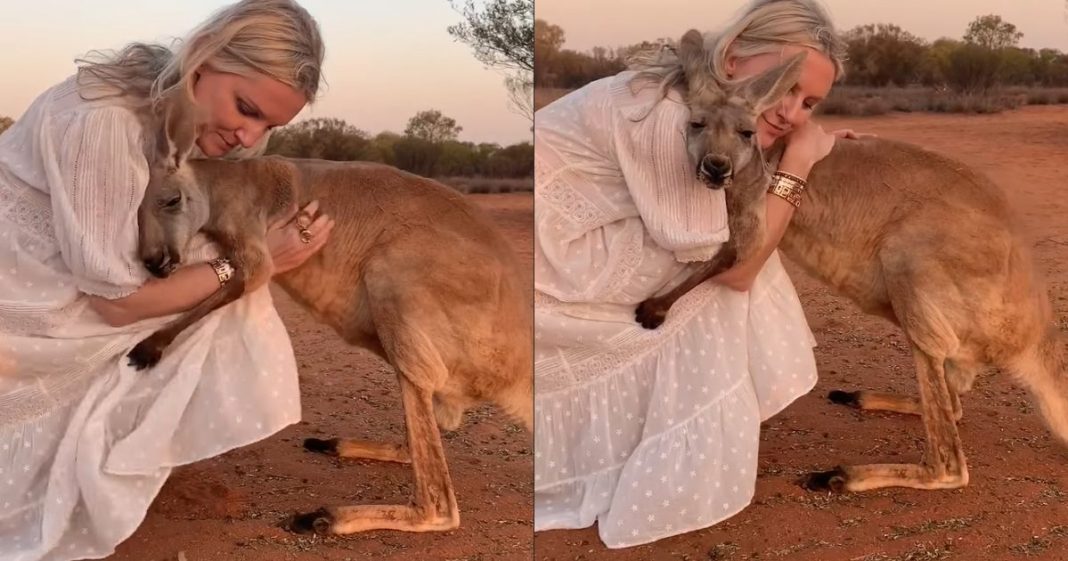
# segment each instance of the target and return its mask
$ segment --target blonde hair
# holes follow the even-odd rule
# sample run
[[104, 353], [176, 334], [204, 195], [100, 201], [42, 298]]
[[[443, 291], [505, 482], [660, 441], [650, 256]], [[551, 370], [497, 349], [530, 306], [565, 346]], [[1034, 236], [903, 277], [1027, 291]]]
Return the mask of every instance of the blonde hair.
[[[705, 33], [705, 49], [710, 54], [709, 69], [715, 79], [722, 84], [732, 83], [725, 68], [728, 57], [743, 59], [767, 53], [780, 53], [785, 46], [800, 46], [812, 48], [827, 55], [834, 65], [837, 81], [844, 75], [845, 43], [836, 33], [827, 12], [817, 0], [753, 0], [717, 33]], [[661, 86], [661, 98], [669, 88], [681, 82], [683, 75], [681, 63], [673, 48], [659, 46], [638, 52], [627, 61], [630, 69], [640, 71], [633, 82], [650, 79]]]
[[135, 106], [157, 108], [163, 99], [177, 90], [182, 90], [192, 100], [193, 74], [205, 64], [217, 71], [247, 76], [257, 73], [270, 77], [303, 93], [309, 103], [314, 101], [320, 84], [324, 47], [318, 25], [308, 12], [293, 0], [243, 0], [218, 11], [173, 48], [143, 43], [131, 43], [118, 52], [94, 51], [87, 55], [97, 60], [79, 59], [77, 79], [82, 97], [88, 99], [124, 95]]

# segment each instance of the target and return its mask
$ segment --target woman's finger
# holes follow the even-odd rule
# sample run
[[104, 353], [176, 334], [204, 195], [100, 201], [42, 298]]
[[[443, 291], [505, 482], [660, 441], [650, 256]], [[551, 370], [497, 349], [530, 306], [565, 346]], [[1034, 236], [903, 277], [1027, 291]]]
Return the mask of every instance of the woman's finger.
[[323, 230], [313, 235], [310, 241], [306, 244], [300, 243], [296, 251], [298, 252], [294, 259], [297, 263], [302, 263], [312, 255], [316, 253], [326, 244], [329, 239], [329, 233], [333, 226], [327, 225]]
[[321, 231], [325, 228], [327, 224], [330, 220], [329, 215], [321, 214], [306, 228], [314, 235]]
[[307, 205], [302, 209], [302, 213], [307, 215], [313, 220], [315, 219], [319, 208], [319, 200], [313, 200]]
[[276, 230], [282, 228], [293, 220], [299, 211], [299, 209], [295, 204], [291, 206], [277, 219], [269, 225], [269, 230]]
[[321, 217], [324, 218], [321, 222], [318, 219], [313, 226], [308, 228], [312, 235], [311, 242], [305, 245], [310, 246], [316, 250], [326, 243], [329, 238], [329, 234], [333, 227], [334, 222], [326, 217]]

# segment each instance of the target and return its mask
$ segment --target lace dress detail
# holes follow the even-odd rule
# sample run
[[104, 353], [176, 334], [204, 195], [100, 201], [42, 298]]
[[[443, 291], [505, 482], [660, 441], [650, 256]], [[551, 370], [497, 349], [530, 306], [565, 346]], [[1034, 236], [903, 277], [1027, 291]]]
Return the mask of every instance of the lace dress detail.
[[[147, 163], [142, 148], [143, 126], [133, 113], [114, 99], [90, 102], [81, 99], [71, 78], [44, 92], [0, 139], [0, 444], [0, 559], [7, 561], [59, 561], [106, 557], [136, 529], [173, 466], [194, 462], [261, 439], [299, 420], [300, 408], [295, 362], [287, 334], [265, 287], [209, 315], [180, 335], [157, 366], [146, 372], [134, 371], [124, 355], [171, 318], [156, 318], [121, 327], [108, 326], [89, 308], [86, 293], [114, 299], [134, 292], [148, 278], [137, 256], [136, 210], [147, 184]], [[214, 248], [200, 240], [190, 253], [194, 261], [214, 254]]]
[[738, 512], [751, 501], [755, 481], [760, 422], [781, 410], [815, 385], [814, 341], [793, 288], [776, 254], [768, 262], [747, 294], [709, 283], [700, 285], [674, 304], [664, 324], [656, 330], [643, 330], [634, 319], [636, 304], [681, 282], [696, 261], [711, 257], [728, 236], [722, 193], [706, 190], [693, 176], [686, 160], [683, 130], [689, 114], [676, 96], [651, 107], [654, 91], [630, 92], [627, 73], [589, 84], [539, 111], [535, 123], [536, 180], [535, 185], [535, 529], [580, 528], [596, 524], [607, 547], [628, 547], [711, 525]]

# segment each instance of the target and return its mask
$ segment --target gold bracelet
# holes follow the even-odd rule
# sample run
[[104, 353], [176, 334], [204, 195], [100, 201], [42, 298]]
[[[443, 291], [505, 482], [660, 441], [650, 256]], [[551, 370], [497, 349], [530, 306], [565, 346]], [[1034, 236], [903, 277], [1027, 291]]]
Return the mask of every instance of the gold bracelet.
[[798, 183], [803, 187], [807, 187], [807, 180], [795, 175], [782, 171], [777, 171], [772, 175], [786, 178], [794, 181]]
[[231, 280], [235, 271], [234, 267], [230, 263], [229, 259], [220, 257], [209, 262], [217, 276], [221, 287]]
[[800, 207], [802, 199], [802, 195], [805, 188], [804, 184], [783, 176], [775, 175], [768, 192], [785, 200], [796, 208]]

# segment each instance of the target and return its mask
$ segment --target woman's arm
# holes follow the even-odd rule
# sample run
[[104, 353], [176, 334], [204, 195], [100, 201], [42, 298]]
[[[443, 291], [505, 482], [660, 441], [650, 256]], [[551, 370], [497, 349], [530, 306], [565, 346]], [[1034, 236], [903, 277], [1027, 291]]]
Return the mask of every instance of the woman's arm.
[[[215, 292], [221, 285], [214, 268], [209, 263], [200, 263], [180, 268], [168, 277], [163, 279], [152, 278], [132, 294], [116, 299], [110, 299], [89, 295], [89, 305], [108, 324], [115, 327], [123, 326], [145, 319], [165, 316], [190, 310]], [[271, 225], [267, 235], [267, 243], [271, 258], [264, 265], [272, 268], [272, 275], [281, 274], [302, 264], [325, 244], [334, 225], [334, 221], [323, 214], [316, 216], [319, 202], [313, 201], [303, 211], [316, 218], [308, 228], [312, 235], [311, 243], [301, 243], [298, 228], [291, 222], [293, 215], [288, 216]]]
[[130, 295], [116, 299], [110, 299], [89, 295], [89, 305], [108, 324], [115, 327], [124, 326], [145, 319], [164, 316], [189, 310], [207, 298], [219, 288], [220, 282], [212, 266], [206, 263], [201, 263], [178, 269], [169, 277], [162, 279], [151, 278], [140, 288]]
[[[792, 204], [777, 196], [766, 196], [765, 235], [761, 247], [751, 258], [712, 278], [712, 281], [741, 292], [748, 291], [766, 262], [781, 241], [796, 209]], [[820, 125], [810, 122], [795, 132], [788, 144], [777, 170], [806, 179], [813, 166], [829, 153], [835, 142], [835, 135], [825, 133]]]

